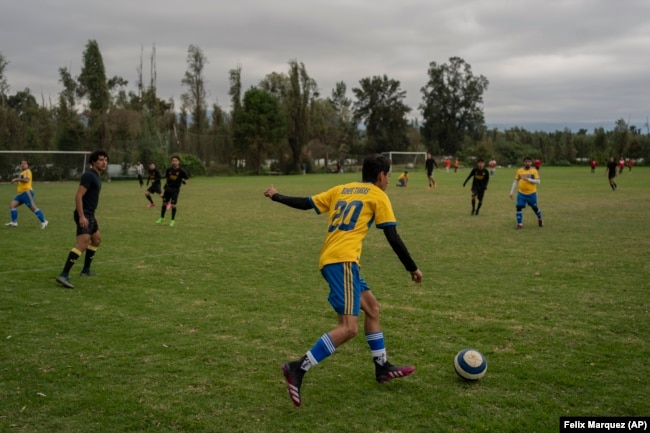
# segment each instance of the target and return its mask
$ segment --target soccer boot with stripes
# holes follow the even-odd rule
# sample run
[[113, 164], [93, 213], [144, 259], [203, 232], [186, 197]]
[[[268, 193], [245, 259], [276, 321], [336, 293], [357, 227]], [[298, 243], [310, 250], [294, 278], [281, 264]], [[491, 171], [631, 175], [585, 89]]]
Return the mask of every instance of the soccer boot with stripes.
[[409, 375], [414, 372], [415, 368], [412, 366], [396, 366], [391, 364], [390, 362], [386, 361], [384, 365], [380, 365], [375, 361], [376, 373], [376, 378], [377, 382], [384, 383], [396, 378], [400, 378], [405, 377]]
[[301, 406], [301, 393], [300, 391], [303, 377], [306, 371], [301, 368], [303, 359], [291, 362], [284, 363], [281, 368], [285, 377], [290, 398], [295, 406]]

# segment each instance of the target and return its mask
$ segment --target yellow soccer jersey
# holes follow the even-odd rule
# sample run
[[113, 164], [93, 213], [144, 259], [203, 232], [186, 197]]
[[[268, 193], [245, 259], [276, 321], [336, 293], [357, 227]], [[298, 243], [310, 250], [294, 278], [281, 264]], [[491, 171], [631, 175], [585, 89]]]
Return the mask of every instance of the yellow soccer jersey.
[[26, 182], [17, 182], [17, 191], [18, 193], [22, 193], [26, 191], [32, 190], [32, 173], [30, 169], [25, 169], [27, 170], [22, 171], [20, 175], [20, 179], [28, 179], [28, 181]]
[[370, 227], [374, 223], [379, 228], [397, 224], [389, 198], [383, 190], [372, 183], [354, 182], [334, 187], [309, 199], [317, 213], [329, 212], [328, 223], [328, 233], [320, 255], [319, 267], [334, 263], [347, 262], [355, 262], [359, 265], [362, 248], [362, 242]]
[[528, 182], [521, 179], [526, 178], [539, 179], [539, 175], [537, 170], [534, 168], [525, 169], [524, 167], [518, 169], [516, 173], [515, 178], [518, 182], [518, 191], [524, 194], [531, 194], [536, 192], [537, 184]]

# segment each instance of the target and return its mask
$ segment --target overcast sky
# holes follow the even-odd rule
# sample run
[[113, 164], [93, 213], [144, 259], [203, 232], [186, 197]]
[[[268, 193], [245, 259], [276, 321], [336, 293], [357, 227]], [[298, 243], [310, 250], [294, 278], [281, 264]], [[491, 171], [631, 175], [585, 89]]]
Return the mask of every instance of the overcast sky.
[[9, 63], [5, 72], [12, 94], [28, 87], [37, 98], [56, 103], [60, 89], [58, 69], [66, 66], [75, 77], [80, 73], [82, 55], [88, 40], [96, 40], [102, 53], [107, 77], [120, 76], [129, 81], [128, 90], [136, 91], [137, 69], [143, 52], [145, 84], [150, 80], [149, 59], [155, 44], [158, 97], [178, 99], [186, 90], [181, 84], [190, 43], [200, 47], [209, 61], [205, 69], [209, 105], [215, 102], [229, 111], [228, 70], [241, 66], [244, 91], [271, 72], [287, 72], [290, 59], [304, 63], [309, 75], [316, 81], [322, 96], [329, 96], [336, 82], [346, 82], [349, 97], [362, 78], [385, 74], [400, 83], [413, 117], [422, 117], [418, 109], [430, 62], [448, 63], [450, 57], [459, 56], [471, 65], [473, 74], [486, 76], [490, 84], [484, 96], [484, 111], [488, 125], [502, 128], [517, 125], [538, 130], [534, 125], [552, 124], [556, 129], [601, 126], [611, 129], [618, 118], [643, 129], [650, 111], [650, 0], [361, 0], [110, 0], [28, 0], [4, 2], [0, 16], [0, 51]]

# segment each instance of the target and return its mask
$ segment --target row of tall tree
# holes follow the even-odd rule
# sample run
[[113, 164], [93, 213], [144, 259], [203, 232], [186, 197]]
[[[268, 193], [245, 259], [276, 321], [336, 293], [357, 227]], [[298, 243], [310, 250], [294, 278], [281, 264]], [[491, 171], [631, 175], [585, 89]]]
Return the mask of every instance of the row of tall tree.
[[[315, 160], [330, 164], [359, 155], [389, 151], [430, 151], [436, 155], [494, 158], [505, 164], [518, 162], [524, 153], [541, 158], [547, 163], [571, 164], [588, 158], [606, 159], [610, 155], [648, 159], [650, 148], [648, 135], [619, 119], [614, 130], [535, 132], [517, 128], [502, 131], [486, 128], [482, 97], [490, 85], [487, 78], [473, 73], [470, 65], [457, 56], [443, 64], [430, 62], [419, 108], [423, 120], [414, 120], [399, 81], [384, 75], [361, 78], [349, 93], [346, 83], [338, 82], [328, 95], [323, 95], [303, 63], [290, 59], [287, 72], [271, 72], [255, 86], [243, 90], [241, 65], [229, 70], [230, 110], [208, 103], [205, 72], [208, 59], [199, 46], [190, 45], [187, 52], [186, 71], [180, 79], [183, 90], [180, 107], [175, 107], [174, 100], [161, 98], [157, 92], [155, 46], [149, 56], [149, 81], [144, 80], [144, 53], [142, 49], [135, 84], [129, 91], [128, 81], [120, 76], [107, 77], [99, 45], [95, 40], [89, 40], [82, 54], [81, 71], [76, 76], [66, 68], [59, 68], [60, 92], [56, 101], [37, 100], [28, 87], [11, 95], [5, 72], [10, 62], [0, 52], [0, 150], [91, 150], [101, 146], [110, 152], [113, 162], [154, 161], [164, 165], [170, 153], [193, 155], [212, 174], [240, 171], [260, 174], [270, 159], [276, 169], [287, 173], [313, 169]], [[14, 163], [0, 155], [0, 167]]]

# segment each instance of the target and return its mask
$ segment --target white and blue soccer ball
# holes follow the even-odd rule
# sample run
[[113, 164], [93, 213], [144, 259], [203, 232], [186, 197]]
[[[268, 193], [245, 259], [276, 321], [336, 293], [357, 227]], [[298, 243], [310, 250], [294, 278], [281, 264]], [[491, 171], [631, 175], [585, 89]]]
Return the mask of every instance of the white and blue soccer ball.
[[466, 380], [473, 381], [481, 379], [485, 374], [487, 370], [487, 362], [484, 356], [478, 351], [474, 349], [464, 349], [457, 353], [454, 359], [454, 368], [457, 374], [462, 378]]

